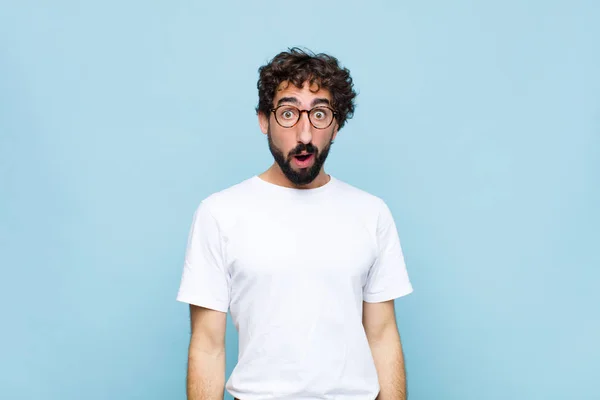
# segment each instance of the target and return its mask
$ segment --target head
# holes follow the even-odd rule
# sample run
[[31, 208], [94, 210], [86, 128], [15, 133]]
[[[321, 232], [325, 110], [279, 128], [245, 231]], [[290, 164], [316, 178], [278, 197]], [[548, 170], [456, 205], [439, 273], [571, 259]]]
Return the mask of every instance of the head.
[[336, 58], [325, 54], [315, 54], [293, 48], [274, 57], [270, 62], [259, 69], [260, 76], [258, 81], [259, 103], [256, 110], [262, 132], [267, 135], [270, 150], [278, 166], [289, 181], [296, 185], [308, 185], [321, 173], [331, 145], [338, 132], [353, 115], [355, 94], [349, 71], [341, 67]]

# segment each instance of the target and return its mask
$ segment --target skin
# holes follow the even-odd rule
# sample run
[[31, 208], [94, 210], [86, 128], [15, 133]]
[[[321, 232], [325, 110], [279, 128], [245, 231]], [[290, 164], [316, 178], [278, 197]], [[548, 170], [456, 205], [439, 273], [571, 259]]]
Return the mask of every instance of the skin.
[[407, 400], [406, 378], [403, 351], [401, 341], [396, 322], [394, 300], [384, 302], [372, 303], [363, 302], [363, 324], [377, 371], [380, 388], [380, 392], [376, 400]]
[[226, 313], [201, 307], [190, 305], [191, 328], [191, 336], [188, 353], [187, 390], [187, 400], [222, 400], [224, 396], [225, 376], [225, 347]]
[[[222, 400], [224, 395], [225, 375], [225, 343], [226, 313], [190, 305], [192, 335], [189, 346], [187, 388], [188, 400]], [[406, 384], [403, 351], [397, 327], [393, 300], [385, 302], [377, 303], [363, 302], [363, 324], [375, 364], [381, 389], [376, 400], [406, 400]], [[303, 113], [297, 124], [291, 128], [283, 128], [276, 122], [272, 112], [269, 116], [259, 113], [259, 125], [264, 135], [271, 134], [272, 144], [280, 150], [287, 159], [299, 143], [315, 145], [321, 153], [337, 136], [339, 127], [336, 121], [327, 129], [316, 129], [310, 123], [307, 114]], [[283, 83], [278, 89], [274, 98], [274, 107], [283, 98], [292, 98], [294, 102], [287, 101], [282, 104], [294, 105], [301, 109], [311, 109], [315, 101], [333, 101], [330, 92], [325, 89], [317, 90], [306, 83], [301, 88]], [[303, 189], [317, 188], [329, 182], [330, 178], [323, 167], [312, 182], [302, 185], [295, 184], [288, 179], [278, 164], [274, 162], [269, 169], [259, 175], [263, 180], [280, 186]], [[292, 161], [292, 168], [299, 169]]]

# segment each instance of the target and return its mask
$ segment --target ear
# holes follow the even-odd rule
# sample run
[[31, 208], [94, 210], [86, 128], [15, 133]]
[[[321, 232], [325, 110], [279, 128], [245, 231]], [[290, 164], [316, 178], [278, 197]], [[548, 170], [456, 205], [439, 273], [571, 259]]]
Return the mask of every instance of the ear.
[[267, 135], [269, 124], [269, 117], [265, 115], [262, 111], [259, 111], [258, 116], [258, 120], [260, 128], [263, 134]]
[[336, 121], [332, 136], [331, 141], [335, 140], [336, 137], [339, 129], [339, 126]]

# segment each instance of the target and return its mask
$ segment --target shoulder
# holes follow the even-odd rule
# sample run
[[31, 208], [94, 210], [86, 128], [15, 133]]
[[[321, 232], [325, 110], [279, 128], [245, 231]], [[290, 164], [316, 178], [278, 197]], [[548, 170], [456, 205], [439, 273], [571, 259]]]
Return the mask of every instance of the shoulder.
[[340, 200], [344, 207], [355, 216], [366, 222], [373, 230], [378, 232], [391, 226], [395, 226], [394, 217], [388, 204], [383, 198], [346, 182], [338, 180], [338, 193]]
[[216, 192], [212, 193], [206, 197], [200, 200], [196, 210], [201, 210], [210, 214], [217, 220], [227, 219], [227, 215], [231, 215], [236, 211], [241, 210], [246, 206], [249, 199], [252, 195], [254, 187], [253, 182], [254, 178], [249, 178], [244, 180]]
[[202, 202], [212, 207], [217, 207], [231, 205], [242, 202], [253, 192], [253, 184], [254, 178], [252, 177], [213, 193], [202, 200]]
[[345, 204], [350, 204], [360, 210], [369, 211], [378, 214], [386, 211], [388, 207], [385, 201], [380, 197], [356, 186], [336, 178], [337, 184], [338, 195]]

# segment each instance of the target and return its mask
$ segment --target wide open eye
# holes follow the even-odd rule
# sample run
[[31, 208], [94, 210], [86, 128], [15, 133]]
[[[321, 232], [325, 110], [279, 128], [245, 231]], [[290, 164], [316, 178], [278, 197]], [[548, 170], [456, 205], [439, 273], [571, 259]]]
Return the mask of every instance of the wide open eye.
[[331, 114], [329, 109], [325, 108], [317, 108], [312, 110], [312, 115], [315, 120], [324, 121], [328, 120], [330, 114]]
[[326, 107], [318, 107], [313, 109], [312, 109], [310, 113], [311, 121], [316, 128], [322, 129], [328, 127], [331, 123], [334, 115], [332, 111]]
[[289, 106], [291, 107], [282, 107], [278, 109], [277, 114], [278, 118], [283, 121], [293, 121], [297, 119], [298, 115], [298, 110], [294, 107]]

